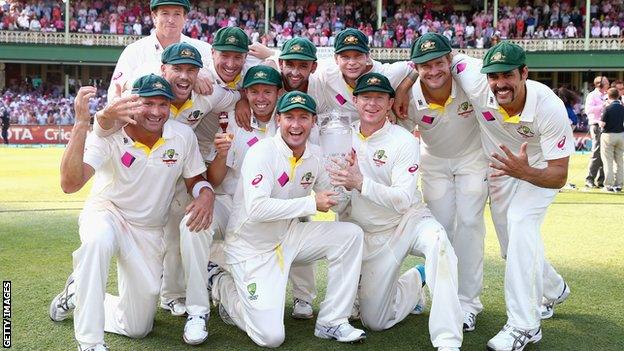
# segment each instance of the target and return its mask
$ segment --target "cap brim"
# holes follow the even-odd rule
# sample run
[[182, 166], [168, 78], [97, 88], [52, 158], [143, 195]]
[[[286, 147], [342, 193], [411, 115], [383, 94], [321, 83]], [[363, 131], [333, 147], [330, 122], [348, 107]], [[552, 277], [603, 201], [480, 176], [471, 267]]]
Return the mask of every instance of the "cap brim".
[[203, 63], [199, 61], [191, 59], [186, 58], [180, 58], [182, 59], [177, 59], [164, 63], [167, 64], [175, 65], [180, 64], [190, 64], [198, 67], [201, 68], [203, 67]]
[[268, 85], [275, 86], [279, 88], [281, 88], [281, 82], [277, 83], [270, 81], [266, 80], [256, 79], [257, 80], [252, 80], [243, 85], [243, 88], [247, 88], [253, 85], [259, 84], [263, 84]]
[[218, 51], [231, 51], [235, 52], [248, 53], [248, 51], [249, 51], [247, 47], [244, 49], [238, 46], [232, 45], [213, 45], [212, 48]]
[[354, 90], [353, 95], [356, 96], [362, 93], [367, 92], [378, 92], [385, 93], [389, 94], [392, 99], [395, 95], [395, 92], [393, 91], [388, 90], [384, 88], [376, 86], [368, 86], [370, 87], [366, 87], [359, 90]]
[[293, 53], [291, 54], [284, 54], [279, 56], [278, 58], [282, 60], [293, 60], [312, 61], [317, 61], [317, 57], [313, 57], [306, 55]]
[[174, 96], [171, 94], [165, 91], [159, 90], [155, 90], [157, 91], [143, 92], [139, 92], [135, 93], [137, 94], [141, 97], [147, 97], [162, 96], [172, 100], [174, 99]]
[[365, 48], [358, 46], [346, 46], [336, 50], [335, 51], [334, 53], [337, 54], [345, 51], [352, 50], [368, 54], [370, 51], [369, 47]]
[[485, 74], [490, 73], [508, 72], [520, 67], [522, 65], [520, 64], [504, 64], [500, 63], [502, 64], [494, 64], [487, 66], [482, 67], [481, 71], [480, 72]]
[[439, 58], [448, 54], [452, 51], [450, 50], [448, 51], [437, 52], [433, 52], [417, 57], [415, 57], [411, 59], [414, 63], [418, 64], [425, 63], [425, 62]]
[[316, 111], [307, 106], [303, 104], [295, 103], [296, 104], [291, 104], [279, 110], [276, 112], [281, 113], [290, 111], [294, 109], [301, 109], [305, 110], [314, 114], [316, 114]]
[[168, 5], [171, 6], [179, 6], [185, 9], [186, 13], [190, 11], [190, 8], [184, 5], [179, 2], [173, 1], [164, 1], [166, 2], [161, 2], [151, 7], [150, 10], [153, 10], [160, 6]]

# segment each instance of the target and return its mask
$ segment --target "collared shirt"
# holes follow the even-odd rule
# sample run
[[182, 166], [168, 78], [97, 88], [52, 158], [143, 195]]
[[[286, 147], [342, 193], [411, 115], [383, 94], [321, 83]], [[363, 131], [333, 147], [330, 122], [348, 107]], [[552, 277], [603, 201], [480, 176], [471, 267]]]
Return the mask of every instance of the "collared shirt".
[[299, 221], [299, 217], [310, 216], [316, 214], [316, 200], [310, 192], [330, 189], [330, 180], [323, 163], [319, 147], [308, 143], [302, 157], [296, 161], [292, 152], [279, 133], [272, 137], [260, 140], [248, 151], [241, 168], [241, 175], [234, 198], [232, 214], [228, 223], [225, 241], [225, 251], [227, 263], [237, 263], [278, 248], [284, 240], [290, 226]]
[[[179, 109], [171, 104], [171, 110], [170, 117], [179, 122], [186, 124], [195, 129], [205, 115], [217, 113], [230, 110], [240, 98], [240, 92], [233, 90], [227, 90], [219, 86], [215, 86], [212, 95], [205, 95], [197, 94], [193, 91], [190, 99], [186, 101], [184, 105]], [[218, 119], [214, 119], [211, 124], [218, 125]]]
[[[160, 74], [162, 62], [161, 56], [164, 49], [158, 40], [154, 30], [151, 35], [143, 38], [129, 45], [124, 49], [119, 58], [113, 74], [110, 85], [108, 89], [108, 97], [114, 96], [116, 91], [116, 84], [130, 88], [135, 79], [150, 73]], [[185, 36], [181, 34], [180, 41], [193, 45], [201, 54], [204, 67], [212, 66], [212, 60], [211, 45], [205, 42]]]
[[619, 100], [615, 100], [610, 103], [605, 109], [605, 110], [601, 117], [601, 121], [605, 123], [605, 125], [603, 128], [603, 133], [624, 133], [624, 106]]
[[420, 79], [419, 77], [411, 89], [412, 96], [410, 100], [408, 120], [399, 123], [410, 130], [416, 125], [422, 139], [424, 151], [433, 156], [444, 158], [458, 158], [480, 149], [481, 145], [478, 125], [473, 106], [465, 92], [461, 89], [453, 79], [451, 93], [444, 106], [427, 102], [424, 96]]
[[189, 127], [169, 119], [164, 125], [162, 137], [151, 149], [146, 146], [131, 139], [122, 128], [111, 135], [103, 138], [92, 133], [88, 136], [85, 148], [84, 162], [95, 169], [95, 179], [87, 204], [93, 207], [102, 202], [111, 202], [129, 223], [141, 226], [162, 227], [166, 222], [176, 183], [180, 177], [191, 178], [204, 172], [206, 168], [200, 154], [195, 136]]
[[364, 137], [360, 132], [360, 125], [359, 121], [353, 124], [353, 147], [356, 153], [360, 169], [363, 176], [362, 192], [351, 190], [351, 212], [346, 214], [345, 218], [353, 221], [362, 227], [365, 232], [370, 233], [382, 232], [396, 227], [405, 213], [415, 206], [424, 206], [421, 194], [418, 188], [419, 164], [419, 142], [413, 135], [400, 126], [394, 125], [387, 121], [382, 128], [368, 137]]
[[605, 107], [605, 95], [597, 88], [591, 92], [587, 95], [585, 105], [585, 112], [588, 118], [588, 122], [591, 126], [593, 124], [597, 124], [600, 120]]
[[[317, 72], [319, 73], [320, 85], [322, 88], [324, 102], [330, 110], [335, 108], [342, 113], [351, 115], [351, 122], [359, 121], [359, 117], [357, 109], [353, 103], [353, 88], [347, 84], [337, 64], [333, 63], [326, 63], [322, 65], [320, 63]], [[373, 65], [369, 72], [373, 72], [382, 74], [388, 78], [393, 88], [397, 88], [400, 83], [413, 69], [409, 63], [405, 61], [388, 64], [384, 64], [373, 60]]]
[[484, 150], [490, 159], [497, 162], [491, 157], [491, 153], [504, 154], [498, 145], [505, 145], [515, 154], [519, 153], [521, 146], [524, 142], [528, 143], [527, 152], [529, 163], [532, 167], [543, 168], [547, 166], [546, 161], [568, 157], [574, 152], [574, 140], [564, 104], [549, 87], [532, 80], [526, 80], [526, 100], [523, 110], [519, 115], [509, 116], [503, 108], [498, 105], [494, 94], [489, 87], [486, 75], [480, 73], [482, 61], [462, 54], [454, 57], [452, 69], [453, 76], [468, 95], [476, 111]]

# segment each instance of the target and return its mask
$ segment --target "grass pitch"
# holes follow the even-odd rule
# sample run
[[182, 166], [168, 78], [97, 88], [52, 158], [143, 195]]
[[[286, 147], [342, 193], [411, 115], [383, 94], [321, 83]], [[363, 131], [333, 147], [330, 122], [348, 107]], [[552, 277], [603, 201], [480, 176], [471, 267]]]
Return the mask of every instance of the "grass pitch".
[[[56, 324], [48, 319], [48, 306], [51, 298], [61, 290], [72, 265], [71, 254], [79, 245], [77, 230], [77, 218], [88, 190], [67, 196], [60, 190], [58, 169], [63, 148], [26, 149], [0, 148], [0, 197], [0, 279], [12, 281], [12, 338], [14, 350], [75, 350], [72, 318]], [[624, 195], [603, 193], [599, 191], [564, 190], [550, 207], [542, 231], [547, 257], [564, 277], [572, 289], [571, 297], [556, 309], [555, 317], [543, 323], [544, 338], [540, 344], [528, 346], [526, 350], [624, 350]], [[289, 317], [292, 308], [289, 294], [285, 313], [286, 339], [281, 350], [431, 350], [427, 322], [428, 314], [410, 317], [386, 332], [369, 332], [366, 342], [356, 345], [345, 345], [313, 337], [314, 321], [298, 321]], [[202, 346], [191, 347], [184, 344], [181, 337], [185, 320], [159, 310], [152, 333], [141, 341], [110, 334], [105, 335], [111, 350], [237, 350], [258, 349], [242, 331], [222, 323], [214, 309], [209, 324], [210, 339]], [[482, 300], [486, 309], [479, 315], [476, 332], [464, 334], [463, 350], [484, 350], [486, 343], [506, 321], [503, 286], [504, 265], [488, 213], [487, 219], [485, 278]], [[587, 155], [577, 155], [572, 158], [569, 181], [582, 187], [587, 163]], [[318, 297], [314, 304], [316, 311], [326, 285], [325, 266], [321, 264], [317, 272]], [[109, 282], [109, 291], [116, 291], [116, 273], [112, 267]], [[405, 270], [422, 259], [409, 257], [404, 264]]]

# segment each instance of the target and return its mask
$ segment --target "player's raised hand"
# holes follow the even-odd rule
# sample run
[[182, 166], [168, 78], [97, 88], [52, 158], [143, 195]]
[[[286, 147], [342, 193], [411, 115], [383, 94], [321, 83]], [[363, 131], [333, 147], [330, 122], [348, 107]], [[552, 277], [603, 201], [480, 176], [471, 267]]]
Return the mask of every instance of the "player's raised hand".
[[210, 76], [207, 70], [203, 68], [199, 71], [193, 90], [200, 95], [211, 95], [213, 92], [213, 84], [215, 83]]
[[523, 177], [529, 174], [530, 166], [528, 161], [528, 157], [526, 152], [528, 144], [526, 142], [521, 145], [519, 154], [517, 155], [513, 154], [505, 145], [499, 145], [500, 149], [505, 153], [505, 157], [496, 153], [492, 153], [492, 157], [501, 163], [490, 162], [489, 166], [497, 171], [492, 173], [490, 177], [510, 176], [519, 179], [523, 179]]
[[217, 154], [217, 157], [222, 158], [226, 158], [229, 150], [231, 148], [233, 136], [231, 133], [216, 133], [214, 143]]
[[328, 167], [326, 168], [329, 173], [331, 180], [331, 184], [335, 186], [343, 186], [348, 190], [356, 189], [361, 192], [363, 181], [363, 176], [360, 170], [358, 160], [354, 150], [351, 154], [347, 155], [345, 160], [333, 160], [339, 167]]
[[186, 208], [186, 214], [190, 214], [189, 218], [186, 224], [190, 231], [197, 232], [205, 230], [209, 228], [212, 221], [215, 196], [213, 191], [209, 188], [204, 188], [200, 193], [198, 197], [191, 202]]
[[251, 108], [246, 98], [242, 98], [236, 103], [235, 110], [235, 119], [238, 126], [248, 131], [252, 131], [250, 123], [251, 112]]
[[75, 124], [83, 123], [89, 124], [91, 118], [89, 110], [89, 99], [95, 96], [97, 89], [92, 86], [84, 86], [80, 88], [74, 101], [75, 120]]
[[137, 123], [132, 117], [132, 115], [136, 114], [141, 105], [138, 94], [131, 94], [122, 98], [123, 91], [121, 84], [116, 84], [116, 91], [115, 95], [108, 103], [105, 108], [97, 113], [97, 117], [105, 121], [120, 121], [124, 123], [135, 124]]
[[337, 204], [337, 201], [333, 198], [338, 194], [333, 191], [320, 191], [315, 193], [316, 209], [321, 212], [326, 212], [332, 207]]

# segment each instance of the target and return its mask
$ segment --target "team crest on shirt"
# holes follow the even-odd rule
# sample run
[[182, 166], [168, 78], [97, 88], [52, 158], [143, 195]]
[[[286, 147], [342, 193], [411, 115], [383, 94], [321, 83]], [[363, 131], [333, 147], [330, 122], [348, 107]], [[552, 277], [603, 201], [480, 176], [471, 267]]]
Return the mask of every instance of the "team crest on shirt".
[[526, 138], [530, 138], [534, 136], [535, 134], [528, 126], [524, 125], [520, 125], [516, 130], [522, 137]]
[[312, 175], [312, 172], [308, 172], [304, 174], [301, 179], [300, 184], [304, 189], [307, 189], [313, 182], [316, 176]]
[[378, 149], [373, 155], [373, 160], [376, 166], [379, 167], [385, 164], [386, 162], [387, 156], [385, 150], [381, 149]]
[[249, 294], [248, 299], [251, 300], [257, 300], [258, 296], [256, 293], [257, 286], [256, 283], [252, 283], [247, 285], [247, 291]]
[[468, 117], [468, 115], [474, 111], [473, 105], [470, 102], [466, 101], [459, 105], [457, 111], [458, 115], [462, 116], [463, 117]]
[[195, 122], [196, 122], [202, 118], [204, 114], [199, 110], [195, 110], [187, 117], [187, 121], [192, 123]]
[[179, 156], [179, 154], [174, 150], [176, 149], [168, 149], [163, 153], [162, 158], [162, 162], [168, 166], [169, 167], [170, 167], [176, 164], [178, 160]]

